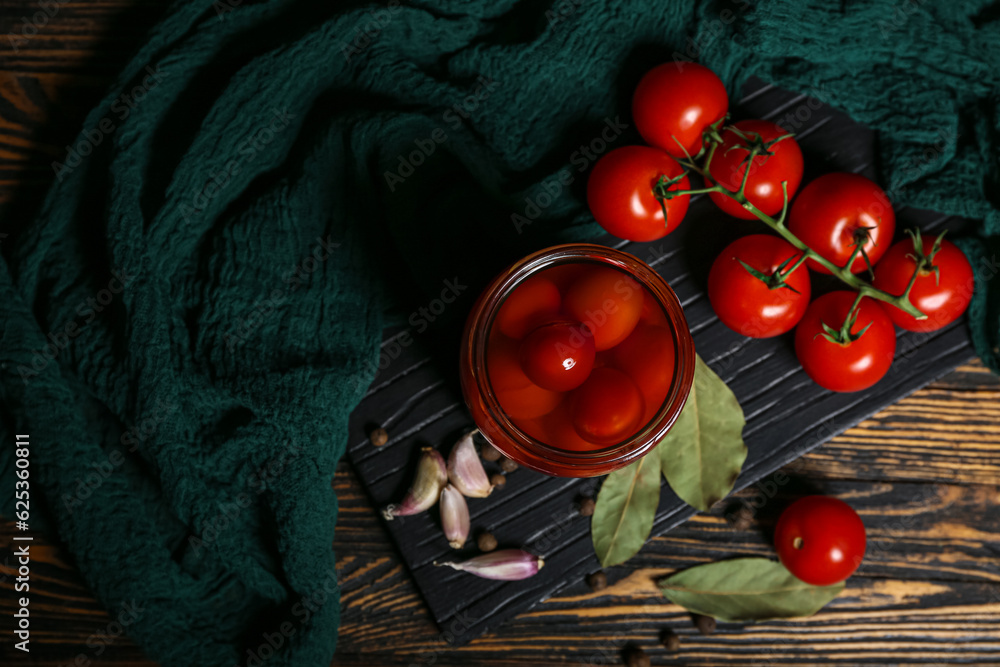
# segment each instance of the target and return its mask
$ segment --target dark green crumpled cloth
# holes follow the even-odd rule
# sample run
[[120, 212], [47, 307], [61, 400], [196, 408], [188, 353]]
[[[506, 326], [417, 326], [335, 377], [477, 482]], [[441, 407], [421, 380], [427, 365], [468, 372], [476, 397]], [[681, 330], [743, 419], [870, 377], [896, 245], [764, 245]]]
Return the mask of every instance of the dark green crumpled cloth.
[[2, 245], [6, 269], [0, 273], [4, 323], [0, 339], [4, 488], [13, 489], [13, 433], [31, 434], [32, 526], [47, 518], [93, 590], [113, 614], [129, 603], [143, 610], [126, 630], [150, 656], [166, 665], [231, 665], [266, 658], [269, 665], [325, 665], [333, 655], [339, 615], [332, 544], [337, 505], [330, 479], [345, 447], [347, 417], [375, 374], [385, 313], [407, 312], [406, 290], [430, 293], [454, 273], [470, 285], [531, 248], [597, 233], [580, 193], [588, 161], [575, 151], [579, 144], [630, 122], [628, 99], [642, 71], [675, 57], [697, 59], [719, 72], [733, 92], [749, 74], [818, 97], [877, 130], [881, 179], [896, 201], [981, 220], [980, 236], [962, 241], [981, 275], [969, 317], [977, 349], [992, 369], [998, 370], [998, 292], [991, 275], [1000, 227], [998, 80], [1000, 73], [1000, 11], [996, 3], [772, 0], [706, 3], [448, 0], [339, 7], [287, 0], [185, 0], [174, 4], [103, 102], [88, 117], [73, 150], [55, 167], [58, 177], [37, 220]]

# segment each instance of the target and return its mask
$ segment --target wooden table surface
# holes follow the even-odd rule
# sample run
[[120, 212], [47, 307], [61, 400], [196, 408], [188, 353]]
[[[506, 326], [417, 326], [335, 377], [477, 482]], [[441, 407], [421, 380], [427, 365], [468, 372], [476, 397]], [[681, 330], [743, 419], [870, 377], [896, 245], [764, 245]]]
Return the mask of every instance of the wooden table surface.
[[[759, 509], [757, 524], [740, 532], [727, 526], [724, 507], [698, 517], [648, 544], [636, 558], [608, 572], [610, 587], [595, 594], [581, 581], [464, 648], [451, 648], [441, 637], [351, 468], [342, 463], [333, 482], [341, 502], [335, 546], [343, 594], [343, 619], [335, 664], [403, 666], [620, 665], [622, 649], [635, 643], [649, 650], [655, 664], [717, 665], [914, 664], [1000, 664], [1000, 380], [977, 363], [968, 364], [831, 441], [785, 469], [794, 481], [779, 488], [763, 482], [738, 495]], [[41, 7], [33, 0], [9, 0], [0, 6], [0, 234], [28, 222], [53, 177], [51, 162], [61, 157], [89, 111], [167, 4], [156, 0], [93, 0], [52, 2], [59, 9], [31, 37], [11, 42], [5, 35], [21, 36], [22, 16], [30, 22]], [[869, 546], [865, 564], [841, 597], [811, 619], [750, 625], [722, 624], [713, 636], [698, 635], [684, 610], [662, 600], [652, 583], [655, 577], [679, 568], [735, 555], [772, 555], [767, 536], [774, 512], [807, 479], [810, 487], [847, 499], [858, 509], [868, 528]], [[13, 610], [10, 523], [0, 531], [0, 577], [3, 636], [0, 664], [153, 665], [127, 637], [108, 634], [111, 618], [93, 598], [66, 553], [52, 541], [36, 541], [33, 549], [32, 648], [29, 661], [12, 651], [8, 623]], [[682, 638], [681, 652], [669, 655], [659, 648], [657, 635], [669, 626]]]

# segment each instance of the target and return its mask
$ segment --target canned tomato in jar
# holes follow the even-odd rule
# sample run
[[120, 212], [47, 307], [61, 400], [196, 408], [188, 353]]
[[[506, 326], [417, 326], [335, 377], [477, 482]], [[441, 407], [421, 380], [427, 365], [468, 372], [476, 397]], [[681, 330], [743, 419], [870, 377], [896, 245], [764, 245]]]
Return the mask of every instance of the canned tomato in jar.
[[694, 347], [680, 303], [671, 288], [651, 267], [630, 254], [593, 244], [568, 244], [549, 248], [523, 258], [497, 276], [479, 297], [467, 321], [462, 340], [460, 370], [463, 396], [481, 433], [496, 448], [521, 465], [555, 476], [580, 477], [603, 475], [641, 457], [663, 437], [676, 420], [691, 389], [695, 363]]

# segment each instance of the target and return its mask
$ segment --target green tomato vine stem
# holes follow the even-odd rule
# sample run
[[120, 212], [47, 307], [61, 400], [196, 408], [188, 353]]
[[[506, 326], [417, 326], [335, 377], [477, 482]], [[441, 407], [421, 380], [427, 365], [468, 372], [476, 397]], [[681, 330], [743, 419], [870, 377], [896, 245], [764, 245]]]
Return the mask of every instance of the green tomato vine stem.
[[[875, 288], [872, 284], [843, 267], [839, 267], [813, 250], [790, 231], [785, 223], [789, 206], [787, 182], [782, 182], [784, 197], [782, 211], [777, 219], [765, 213], [749, 202], [745, 194], [748, 176], [758, 155], [769, 155], [767, 148], [756, 145], [750, 146], [746, 167], [741, 184], [737, 190], [730, 190], [718, 183], [713, 183], [709, 171], [712, 159], [721, 140], [715, 127], [705, 134], [709, 145], [703, 152], [705, 159], [703, 165], [698, 165], [695, 159], [689, 156], [687, 160], [680, 160], [683, 166], [701, 175], [705, 181], [705, 187], [699, 188], [657, 191], [657, 196], [668, 199], [680, 196], [710, 193], [719, 193], [734, 200], [802, 253], [800, 259], [782, 275], [789, 275], [809, 259], [826, 268], [833, 275], [859, 294], [857, 303], [866, 296], [894, 306], [918, 319], [926, 319], [926, 315], [916, 308], [908, 298], [920, 268], [919, 263], [905, 291], [897, 296]], [[851, 266], [854, 256], [847, 265]], [[785, 135], [774, 142], [791, 135]]]

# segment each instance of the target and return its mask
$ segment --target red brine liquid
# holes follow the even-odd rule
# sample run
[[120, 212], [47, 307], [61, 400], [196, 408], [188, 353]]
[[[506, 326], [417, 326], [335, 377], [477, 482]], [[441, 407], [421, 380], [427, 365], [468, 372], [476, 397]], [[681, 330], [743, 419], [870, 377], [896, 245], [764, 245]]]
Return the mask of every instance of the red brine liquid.
[[490, 327], [486, 344], [486, 376], [502, 410], [521, 432], [549, 446], [571, 452], [597, 451], [624, 442], [642, 430], [661, 410], [674, 381], [676, 352], [674, 335], [667, 316], [653, 294], [629, 274], [606, 263], [585, 261], [559, 264], [540, 270], [517, 285], [503, 301]]

